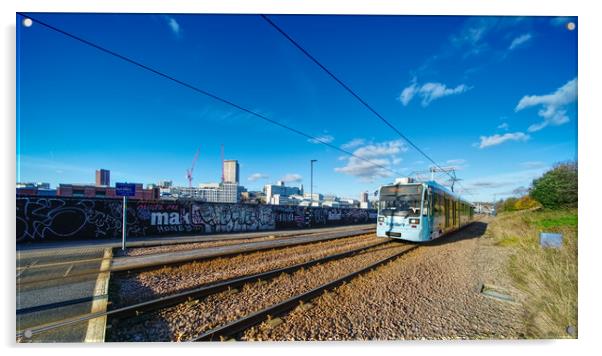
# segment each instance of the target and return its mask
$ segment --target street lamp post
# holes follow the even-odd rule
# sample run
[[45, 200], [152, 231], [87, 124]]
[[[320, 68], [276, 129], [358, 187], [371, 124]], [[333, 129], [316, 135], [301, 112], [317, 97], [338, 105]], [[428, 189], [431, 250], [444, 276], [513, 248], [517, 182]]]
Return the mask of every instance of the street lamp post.
[[311, 171], [310, 178], [310, 207], [313, 206], [313, 166], [314, 162], [317, 162], [317, 160], [313, 159], [310, 162]]

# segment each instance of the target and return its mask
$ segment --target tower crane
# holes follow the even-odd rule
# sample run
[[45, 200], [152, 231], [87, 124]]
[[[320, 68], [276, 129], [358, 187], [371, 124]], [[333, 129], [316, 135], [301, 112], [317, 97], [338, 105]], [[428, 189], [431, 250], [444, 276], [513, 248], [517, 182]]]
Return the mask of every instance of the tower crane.
[[186, 173], [189, 184], [189, 187], [192, 187], [193, 173], [196, 162], [198, 159], [200, 151], [200, 147], [199, 147], [196, 152], [192, 162], [192, 164], [190, 168], [186, 170]]

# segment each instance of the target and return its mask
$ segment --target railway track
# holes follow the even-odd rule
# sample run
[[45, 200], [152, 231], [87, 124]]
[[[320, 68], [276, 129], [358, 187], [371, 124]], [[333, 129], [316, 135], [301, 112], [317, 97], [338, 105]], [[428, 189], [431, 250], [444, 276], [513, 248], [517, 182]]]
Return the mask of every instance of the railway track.
[[167, 252], [140, 256], [111, 258], [108, 267], [99, 270], [97, 266], [106, 259], [100, 258], [92, 258], [62, 262], [39, 264], [34, 261], [17, 269], [16, 282], [18, 288], [22, 288], [32, 284], [41, 283], [51, 283], [60, 280], [83, 278], [105, 272], [129, 272], [202, 260], [273, 249], [283, 248], [358, 236], [368, 233], [371, 229], [364, 229], [356, 231], [346, 231], [327, 233], [322, 232], [288, 236], [274, 240], [266, 240], [239, 244], [210, 247], [215, 249], [221, 248], [221, 252], [205, 255], [196, 254], [193, 252], [203, 250], [203, 248], [198, 248], [187, 250], [181, 250], [173, 253]]
[[366, 272], [372, 271], [376, 268], [393, 260], [419, 247], [420, 246], [414, 245], [400, 252], [388, 257], [384, 258], [365, 267], [354, 271], [340, 278], [321, 285], [306, 292], [298, 294], [288, 299], [236, 320], [225, 325], [214, 328], [188, 340], [193, 342], [204, 341], [225, 341], [242, 333], [249, 328], [268, 320], [273, 320], [273, 318], [281, 315], [298, 307], [303, 308], [304, 303], [319, 296], [323, 292], [331, 290], [341, 285]]
[[[103, 312], [91, 313], [46, 324], [24, 330], [18, 331], [16, 335], [18, 340], [25, 340], [30, 339], [40, 334], [76, 324], [86, 322], [97, 318], [106, 317], [110, 318], [110, 324], [115, 325], [121, 320], [134, 317], [139, 317], [145, 314], [170, 307], [185, 302], [213, 295], [224, 291], [233, 290], [246, 284], [269, 279], [283, 274], [290, 273], [306, 268], [331, 261], [342, 259], [391, 242], [387, 241], [380, 241], [370, 245], [344, 252], [331, 255], [325, 257], [294, 265], [248, 276], [231, 279], [171, 295], [165, 296], [151, 300]], [[347, 276], [347, 278], [352, 278], [359, 273], [355, 273]], [[367, 269], [374, 268], [377, 264], [373, 264]], [[222, 335], [222, 331], [214, 333]], [[387, 261], [381, 261], [382, 264]]]

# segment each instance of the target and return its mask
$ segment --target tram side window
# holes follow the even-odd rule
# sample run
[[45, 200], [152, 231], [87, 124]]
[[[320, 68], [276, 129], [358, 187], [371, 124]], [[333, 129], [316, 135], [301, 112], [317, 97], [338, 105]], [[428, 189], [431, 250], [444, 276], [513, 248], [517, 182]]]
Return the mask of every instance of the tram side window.
[[453, 211], [453, 226], [457, 226], [457, 207], [457, 201], [452, 201]]
[[437, 193], [435, 193], [435, 216], [437, 217], [441, 216], [443, 212], [442, 201], [443, 200], [441, 195]]
[[447, 198], [444, 194], [443, 199], [444, 219], [444, 227], [448, 227], [449, 226], [448, 219], [449, 221], [448, 215], [449, 215], [448, 211]]

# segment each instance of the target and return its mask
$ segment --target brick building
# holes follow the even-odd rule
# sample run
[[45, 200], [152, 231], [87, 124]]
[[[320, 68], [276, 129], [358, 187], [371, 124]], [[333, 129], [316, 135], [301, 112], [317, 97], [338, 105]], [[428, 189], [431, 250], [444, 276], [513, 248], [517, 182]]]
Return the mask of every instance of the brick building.
[[[85, 184], [60, 184], [57, 190], [57, 196], [66, 197], [80, 197], [97, 198], [101, 197], [112, 198], [118, 198], [115, 191], [115, 187], [101, 186]], [[160, 188], [144, 189], [142, 184], [136, 184], [136, 195], [128, 198], [132, 199], [143, 200], [157, 200], [160, 196]]]

